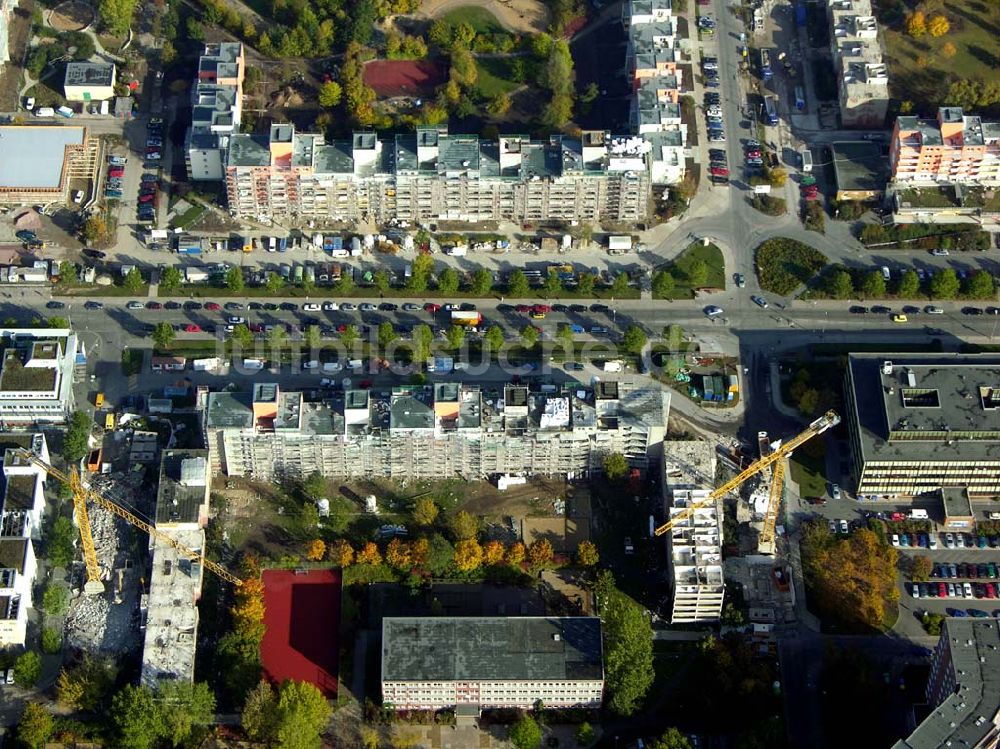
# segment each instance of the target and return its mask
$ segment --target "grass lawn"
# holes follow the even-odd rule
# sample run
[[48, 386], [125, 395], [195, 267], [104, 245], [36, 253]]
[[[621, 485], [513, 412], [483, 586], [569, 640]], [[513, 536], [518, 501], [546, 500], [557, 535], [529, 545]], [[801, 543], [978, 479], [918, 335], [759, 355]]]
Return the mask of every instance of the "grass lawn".
[[[890, 87], [892, 96], [903, 101], [912, 101], [916, 106], [914, 111], [930, 112], [929, 107], [943, 104], [951, 79], [964, 79], [993, 80], [1000, 62], [1000, 6], [987, 0], [943, 0], [944, 14], [951, 24], [949, 33], [936, 39], [928, 35], [915, 39], [905, 34], [903, 18], [879, 18], [890, 70]], [[955, 46], [956, 54], [950, 60], [940, 53], [946, 42]]]
[[508, 93], [518, 88], [519, 84], [509, 79], [509, 64], [507, 60], [502, 58], [481, 58], [476, 60], [476, 64], [478, 73], [475, 88], [481, 96], [488, 99], [503, 93]]
[[662, 269], [667, 270], [674, 276], [676, 283], [672, 298], [694, 298], [694, 290], [689, 281], [691, 265], [699, 260], [703, 261], [709, 269], [705, 283], [701, 284], [700, 288], [725, 289], [726, 284], [724, 260], [721, 250], [714, 244], [704, 245], [700, 243], [695, 243], [690, 246], [674, 261], [665, 265]]
[[205, 212], [205, 207], [197, 203], [179, 216], [175, 217], [171, 223], [171, 228], [187, 229], [199, 219]]
[[828, 264], [828, 259], [820, 252], [809, 246], [791, 239], [780, 237], [765, 241], [755, 249], [755, 268], [762, 290], [785, 296], [793, 293], [799, 286], [808, 282]]
[[504, 33], [505, 29], [500, 24], [494, 15], [488, 10], [484, 8], [470, 5], [460, 7], [442, 16], [440, 20], [452, 25], [457, 25], [461, 23], [466, 23], [473, 27], [478, 34], [485, 34]]
[[821, 497], [826, 495], [827, 483], [824, 473], [825, 469], [824, 458], [810, 456], [803, 450], [796, 450], [789, 460], [792, 480], [798, 484], [800, 497]]

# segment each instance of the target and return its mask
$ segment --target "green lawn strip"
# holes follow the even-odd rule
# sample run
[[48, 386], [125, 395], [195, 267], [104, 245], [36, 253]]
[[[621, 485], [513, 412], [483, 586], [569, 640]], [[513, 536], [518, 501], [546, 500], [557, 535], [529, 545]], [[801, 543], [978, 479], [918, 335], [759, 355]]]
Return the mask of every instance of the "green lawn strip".
[[197, 204], [192, 206], [182, 214], [174, 218], [170, 223], [172, 228], [187, 229], [202, 217], [206, 209], [203, 205]]
[[471, 5], [459, 7], [449, 12], [439, 19], [453, 26], [463, 23], [469, 24], [478, 34], [489, 35], [505, 32], [505, 30], [494, 15], [489, 10], [478, 6]]
[[825, 465], [823, 457], [812, 457], [802, 450], [797, 450], [789, 460], [792, 480], [799, 485], [799, 495], [803, 497], [823, 497], [826, 493], [827, 483], [825, 477]]
[[476, 58], [477, 74], [475, 88], [479, 95], [486, 99], [490, 99], [504, 93], [509, 93], [521, 85], [507, 77], [510, 73], [507, 59], [491, 57], [492, 58]]
[[696, 292], [689, 281], [691, 265], [699, 259], [704, 262], [708, 270], [706, 281], [698, 288], [707, 288], [724, 289], [726, 284], [724, 259], [720, 248], [713, 244], [706, 245], [696, 243], [687, 248], [684, 252], [673, 261], [657, 269], [670, 271], [675, 279], [675, 287], [671, 298], [694, 298]]

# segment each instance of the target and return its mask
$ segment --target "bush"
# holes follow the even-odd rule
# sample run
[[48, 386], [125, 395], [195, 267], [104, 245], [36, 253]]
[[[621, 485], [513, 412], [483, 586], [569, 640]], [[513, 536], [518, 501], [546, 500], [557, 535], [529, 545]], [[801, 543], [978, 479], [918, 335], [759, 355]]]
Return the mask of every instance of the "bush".
[[41, 647], [44, 653], [49, 654], [56, 654], [61, 650], [62, 644], [62, 636], [59, 630], [51, 627], [47, 627], [42, 630], [41, 637]]
[[819, 201], [806, 201], [803, 210], [803, 222], [805, 229], [821, 233], [825, 233], [825, 215], [822, 207]]
[[769, 216], [779, 216], [783, 215], [787, 212], [786, 201], [780, 198], [775, 198], [769, 195], [757, 194], [751, 198], [751, 204], [756, 210]]
[[790, 294], [801, 285], [811, 280], [828, 262], [826, 257], [818, 251], [800, 242], [785, 238], [775, 238], [764, 242], [755, 249], [755, 270], [762, 289], [766, 291], [784, 296]]

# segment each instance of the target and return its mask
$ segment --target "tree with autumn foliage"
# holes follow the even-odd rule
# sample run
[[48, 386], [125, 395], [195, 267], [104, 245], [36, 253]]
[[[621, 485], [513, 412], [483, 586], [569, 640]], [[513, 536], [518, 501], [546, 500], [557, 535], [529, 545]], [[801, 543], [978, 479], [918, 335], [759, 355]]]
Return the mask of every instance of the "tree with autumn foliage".
[[311, 561], [318, 562], [323, 560], [326, 552], [326, 543], [320, 539], [315, 539], [310, 541], [307, 547], [306, 556]]
[[491, 540], [485, 545], [483, 558], [486, 565], [493, 566], [503, 563], [505, 556], [505, 548], [502, 542], [498, 540]]
[[950, 32], [950, 23], [945, 16], [940, 14], [931, 18], [927, 24], [927, 30], [932, 37], [938, 38], [944, 36]]
[[242, 566], [242, 584], [235, 589], [233, 604], [230, 609], [232, 629], [220, 638], [217, 650], [219, 669], [227, 674], [226, 686], [234, 700], [240, 703], [261, 677], [260, 647], [265, 631], [264, 621], [265, 607], [259, 565], [254, 557], [247, 557]]
[[908, 34], [914, 38], [918, 38], [924, 35], [927, 31], [926, 15], [921, 11], [915, 11], [906, 18], [906, 29]]
[[398, 570], [403, 571], [410, 569], [412, 565], [412, 560], [410, 547], [408, 543], [398, 538], [393, 538], [389, 543], [386, 549], [385, 556], [385, 561], [392, 567]]
[[427, 566], [430, 558], [430, 544], [427, 538], [419, 538], [412, 542], [410, 546], [410, 551], [412, 566], [418, 568], [423, 568]]
[[368, 564], [373, 566], [381, 564], [382, 557], [377, 545], [373, 542], [369, 541], [356, 553], [355, 559], [357, 564]]
[[456, 566], [460, 571], [467, 572], [472, 571], [481, 566], [483, 559], [483, 550], [480, 544], [474, 539], [467, 539], [458, 542], [455, 547], [454, 561]]
[[458, 541], [475, 538], [478, 532], [479, 526], [478, 521], [469, 513], [463, 510], [455, 514], [450, 521], [450, 528], [457, 542]]
[[345, 568], [351, 565], [354, 560], [354, 550], [349, 542], [343, 539], [339, 539], [327, 545], [327, 559], [336, 566], [341, 568]]
[[524, 544], [521, 542], [516, 542], [507, 548], [506, 559], [507, 564], [516, 567], [520, 567], [524, 561], [526, 554], [526, 550]]
[[849, 627], [862, 630], [881, 629], [895, 618], [899, 594], [896, 584], [897, 551], [871, 530], [861, 529], [845, 537], [832, 534], [824, 521], [804, 524], [801, 544], [804, 574], [808, 586], [816, 592], [811, 598], [827, 615], [842, 622]]
[[551, 562], [554, 556], [554, 551], [552, 546], [548, 539], [541, 538], [534, 541], [528, 547], [527, 553], [529, 564], [534, 568], [539, 568]]
[[584, 540], [579, 543], [576, 552], [576, 560], [578, 565], [585, 567], [593, 567], [599, 562], [599, 554], [596, 546], [592, 541]]

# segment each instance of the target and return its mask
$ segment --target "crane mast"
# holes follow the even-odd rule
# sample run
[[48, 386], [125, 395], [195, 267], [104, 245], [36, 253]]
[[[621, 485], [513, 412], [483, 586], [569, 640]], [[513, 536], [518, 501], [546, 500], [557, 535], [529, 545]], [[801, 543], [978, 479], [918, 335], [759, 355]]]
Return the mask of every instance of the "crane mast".
[[[790, 439], [771, 453], [760, 458], [738, 474], [718, 487], [705, 497], [691, 503], [671, 517], [669, 521], [655, 529], [655, 535], [659, 536], [669, 532], [675, 522], [689, 519], [699, 508], [714, 504], [718, 499], [735, 490], [747, 480], [773, 465], [778, 465], [776, 473], [780, 471], [782, 480], [784, 472], [784, 460], [798, 447], [810, 439], [828, 430], [840, 422], [839, 414], [831, 410], [815, 420], [804, 430]], [[772, 482], [772, 493], [767, 515], [775, 514], [771, 525], [772, 533], [777, 511], [774, 499], [774, 487]], [[765, 519], [765, 532], [767, 527], [767, 519]]]

